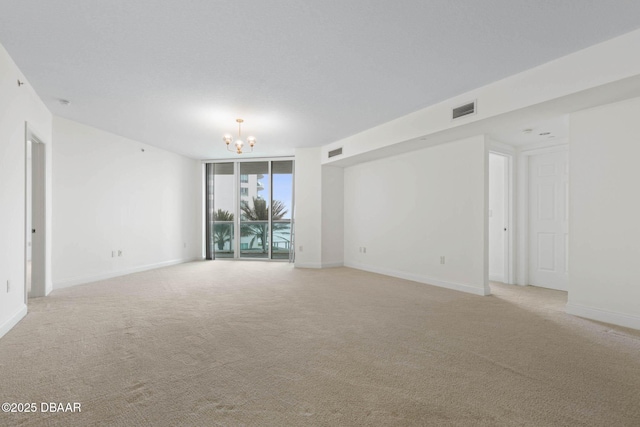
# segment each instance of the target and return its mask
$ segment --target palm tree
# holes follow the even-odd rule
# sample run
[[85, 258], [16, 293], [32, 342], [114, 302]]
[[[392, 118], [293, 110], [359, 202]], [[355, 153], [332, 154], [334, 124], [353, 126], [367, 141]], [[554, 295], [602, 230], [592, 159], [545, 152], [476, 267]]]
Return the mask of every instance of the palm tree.
[[[249, 221], [268, 221], [269, 217], [269, 207], [265, 199], [253, 197], [251, 206], [249, 203], [241, 205], [242, 220]], [[243, 224], [241, 228], [241, 236], [254, 236], [250, 242], [251, 249], [257, 239], [261, 248], [264, 254], [267, 252], [266, 244], [268, 237], [268, 225], [264, 223], [255, 223], [251, 224]], [[287, 212], [288, 212], [283, 202], [274, 199], [271, 208], [272, 216], [272, 220], [277, 220], [282, 219]], [[274, 231], [286, 225], [274, 223], [273, 225]]]
[[[233, 234], [233, 223], [218, 223], [214, 225], [214, 242], [217, 243], [218, 250], [223, 250], [224, 246], [227, 241], [231, 241]], [[219, 209], [213, 213], [213, 217], [214, 221], [234, 221], [234, 214], [225, 210]]]

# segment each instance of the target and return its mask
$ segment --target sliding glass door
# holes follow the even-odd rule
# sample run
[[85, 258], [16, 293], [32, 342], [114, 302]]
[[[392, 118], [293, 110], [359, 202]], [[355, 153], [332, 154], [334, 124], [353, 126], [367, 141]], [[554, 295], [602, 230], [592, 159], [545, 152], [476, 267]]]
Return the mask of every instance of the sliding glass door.
[[234, 258], [235, 250], [235, 202], [234, 195], [235, 167], [234, 163], [218, 163], [213, 165], [213, 198], [212, 223], [210, 241], [214, 258]]
[[246, 162], [240, 163], [240, 229], [240, 258], [269, 258], [269, 205], [270, 183], [269, 162]]
[[292, 259], [293, 175], [293, 160], [261, 160], [259, 161], [242, 161], [207, 164], [206, 171], [206, 190], [208, 218], [207, 225], [207, 259], [222, 258], [265, 259]]
[[273, 188], [271, 201], [272, 219], [271, 229], [272, 231], [272, 259], [289, 259], [292, 248], [291, 241], [292, 236], [291, 223], [292, 214], [293, 178], [293, 161], [276, 161], [272, 162], [272, 188]]

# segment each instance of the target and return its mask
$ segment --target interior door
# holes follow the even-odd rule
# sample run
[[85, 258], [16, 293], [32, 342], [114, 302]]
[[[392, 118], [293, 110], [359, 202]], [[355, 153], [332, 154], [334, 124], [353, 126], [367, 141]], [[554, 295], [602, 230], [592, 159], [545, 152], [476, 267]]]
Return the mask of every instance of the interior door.
[[529, 156], [529, 284], [542, 287], [567, 291], [568, 272], [568, 151], [564, 150], [555, 152]]
[[507, 250], [507, 187], [506, 183], [507, 177], [506, 169], [507, 163], [506, 157], [498, 154], [489, 153], [489, 210], [488, 214], [489, 218], [489, 280], [506, 283]]
[[45, 170], [45, 144], [38, 142], [34, 139], [31, 144], [31, 160], [32, 164], [31, 171], [32, 176], [31, 181], [31, 210], [30, 214], [31, 218], [31, 262], [30, 281], [25, 283], [27, 287], [27, 292], [30, 297], [41, 297], [46, 296], [45, 268], [46, 252], [45, 205], [46, 201], [45, 194], [46, 179]]

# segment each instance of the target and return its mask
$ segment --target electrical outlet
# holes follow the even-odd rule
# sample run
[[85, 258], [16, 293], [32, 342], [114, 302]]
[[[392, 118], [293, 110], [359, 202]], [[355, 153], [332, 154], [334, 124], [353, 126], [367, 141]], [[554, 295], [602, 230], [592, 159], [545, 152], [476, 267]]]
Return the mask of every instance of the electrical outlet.
[[445, 264], [445, 256], [440, 256], [440, 264], [443, 265]]
[[186, 242], [183, 242], [183, 248], [185, 248], [186, 250], [187, 246]]
[[301, 244], [299, 247], [299, 251], [302, 252], [303, 252], [303, 247]]
[[121, 257], [122, 255], [122, 250], [118, 250], [118, 256]]
[[366, 251], [367, 251], [365, 246], [364, 248], [363, 246], [363, 253], [367, 254], [366, 253]]

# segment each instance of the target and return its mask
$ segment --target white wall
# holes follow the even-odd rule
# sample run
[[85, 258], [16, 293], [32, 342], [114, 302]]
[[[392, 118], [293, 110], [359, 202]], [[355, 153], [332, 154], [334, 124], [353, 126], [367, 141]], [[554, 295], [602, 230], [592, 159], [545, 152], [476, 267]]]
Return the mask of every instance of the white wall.
[[344, 261], [343, 254], [344, 247], [343, 242], [343, 222], [344, 185], [342, 168], [321, 165], [321, 149], [318, 147], [306, 149], [297, 149], [295, 160], [295, 235], [296, 251], [295, 266], [299, 268], [321, 268], [342, 266]]
[[322, 267], [333, 267], [342, 266], [344, 262], [344, 171], [342, 168], [327, 166], [323, 166], [321, 171], [322, 175], [322, 185], [321, 189], [322, 199]]
[[[344, 175], [345, 194], [344, 217], [345, 265], [352, 267], [482, 295], [490, 294], [487, 282], [487, 174], [487, 153], [484, 135], [462, 140], [346, 168]], [[445, 256], [445, 264], [440, 263], [440, 256]], [[366, 248], [366, 252], [361, 252], [360, 248]]]
[[566, 310], [572, 314], [640, 329], [640, 199], [639, 195], [640, 175], [639, 161], [640, 157], [640, 97], [630, 100], [607, 105], [575, 113], [570, 116], [570, 172], [569, 237], [569, 300]]
[[296, 247], [295, 266], [305, 268], [322, 268], [322, 199], [321, 195], [322, 181], [322, 175], [320, 159], [320, 148], [296, 149], [295, 160], [295, 243]]
[[[54, 167], [54, 224], [53, 279], [55, 288], [63, 287], [198, 258], [201, 250], [201, 169], [200, 162], [59, 117], [54, 117], [53, 133], [56, 144], [53, 155]], [[112, 257], [112, 251], [116, 251], [116, 257]]]
[[[51, 245], [50, 225], [51, 221], [51, 139], [52, 116], [1, 45], [0, 46], [0, 207], [0, 276], [0, 337], [4, 334], [26, 314], [25, 295], [25, 191], [26, 168], [25, 122], [29, 122], [29, 127], [46, 145], [46, 217], [47, 235], [45, 283], [48, 291], [51, 289]], [[25, 83], [21, 86], [17, 85], [18, 78]], [[10, 281], [10, 291], [7, 290], [7, 281]]]

